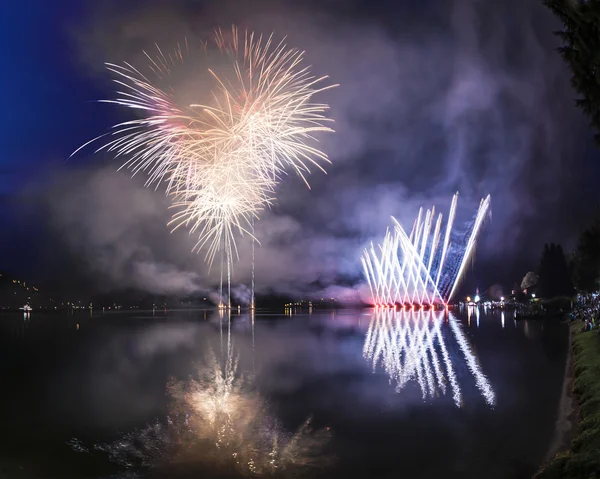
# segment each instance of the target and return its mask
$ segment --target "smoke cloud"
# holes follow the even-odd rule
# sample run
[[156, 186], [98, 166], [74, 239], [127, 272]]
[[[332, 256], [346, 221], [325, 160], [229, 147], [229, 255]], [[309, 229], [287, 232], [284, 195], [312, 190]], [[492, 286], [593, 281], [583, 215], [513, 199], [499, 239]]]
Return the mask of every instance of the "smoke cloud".
[[[540, 2], [453, 0], [433, 14], [422, 6], [368, 7], [360, 2], [220, 2], [210, 7], [201, 2], [104, 3], [101, 10], [90, 10], [89, 24], [74, 33], [73, 40], [80, 47], [82, 72], [101, 84], [108, 77], [101, 69], [104, 61], [144, 62], [142, 52], [155, 44], [170, 46], [186, 37], [204, 36], [217, 25], [226, 28], [232, 24], [286, 38], [288, 44], [306, 50], [306, 58], [316, 75], [328, 74], [340, 87], [322, 94], [320, 100], [330, 103], [337, 133], [320, 137], [321, 145], [333, 161], [326, 176], [317, 171], [311, 178], [311, 191], [294, 175], [284, 179], [276, 206], [263, 214], [256, 227], [256, 290], [298, 294], [331, 294], [328, 285], [349, 284], [346, 294], [360, 294], [360, 251], [372, 241], [377, 242], [390, 224], [390, 214], [410, 225], [421, 205], [447, 211], [452, 193], [460, 190], [459, 208], [466, 220], [475, 210], [482, 196], [492, 194], [494, 221], [484, 231], [477, 254], [480, 265], [474, 280], [494, 282], [520, 278], [545, 241], [571, 242], [580, 217], [572, 214], [571, 190], [582, 179], [576, 168], [589, 137], [577, 133], [585, 123], [574, 108], [567, 70], [555, 51], [557, 22]], [[116, 286], [135, 286], [152, 292], [187, 293], [213, 288], [219, 279], [218, 263], [209, 271], [201, 255], [189, 254], [194, 242], [184, 231], [170, 234], [165, 225], [169, 215], [167, 198], [116, 170], [116, 162], [78, 178], [76, 187], [54, 189], [49, 202], [51, 224], [63, 230], [69, 246], [85, 257], [89, 268]], [[234, 266], [234, 284], [249, 284], [251, 240], [240, 240], [240, 261]], [[240, 288], [233, 293], [247, 302], [249, 292]]]

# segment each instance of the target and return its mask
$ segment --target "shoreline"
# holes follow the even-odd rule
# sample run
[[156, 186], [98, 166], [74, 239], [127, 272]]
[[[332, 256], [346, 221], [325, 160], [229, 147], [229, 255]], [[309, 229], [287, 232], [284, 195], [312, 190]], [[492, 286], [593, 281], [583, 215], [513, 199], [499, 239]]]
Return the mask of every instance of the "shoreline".
[[555, 458], [557, 454], [567, 451], [577, 433], [578, 420], [577, 409], [577, 403], [574, 393], [574, 387], [575, 373], [573, 355], [573, 333], [570, 322], [567, 322], [568, 328], [568, 338], [567, 355], [565, 363], [565, 369], [563, 377], [561, 394], [559, 402], [558, 411], [553, 438], [540, 470], [546, 467]]
[[581, 332], [583, 321], [576, 321], [569, 324], [570, 336], [570, 364], [565, 370], [565, 376], [554, 437], [548, 452], [548, 461], [543, 463], [533, 479], [580, 479], [595, 477], [600, 468], [600, 457], [598, 453], [600, 447], [600, 337], [596, 332]]

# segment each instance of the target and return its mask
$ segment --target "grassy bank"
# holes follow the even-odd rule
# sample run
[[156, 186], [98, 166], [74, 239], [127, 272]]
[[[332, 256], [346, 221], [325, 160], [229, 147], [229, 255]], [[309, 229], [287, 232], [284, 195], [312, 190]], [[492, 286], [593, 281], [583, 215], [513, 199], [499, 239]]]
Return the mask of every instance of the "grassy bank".
[[579, 406], [580, 418], [578, 433], [571, 445], [571, 449], [566, 452], [558, 454], [536, 477], [536, 479], [587, 479], [600, 478], [600, 336], [594, 331], [585, 333], [581, 333], [582, 325], [581, 321], [572, 325], [574, 373], [574, 393]]

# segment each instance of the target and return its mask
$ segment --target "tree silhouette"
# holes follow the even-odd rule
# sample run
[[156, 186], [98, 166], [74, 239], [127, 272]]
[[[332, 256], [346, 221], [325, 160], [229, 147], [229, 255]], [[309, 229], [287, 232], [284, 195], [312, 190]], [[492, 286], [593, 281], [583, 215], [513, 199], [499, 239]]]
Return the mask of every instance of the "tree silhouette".
[[572, 72], [571, 82], [572, 86], [581, 97], [576, 100], [576, 104], [589, 117], [592, 127], [596, 130], [595, 139], [600, 146], [600, 0], [543, 0], [544, 4], [561, 20], [564, 26], [564, 30], [555, 32], [563, 41], [563, 45], [557, 50]]
[[545, 244], [542, 254], [538, 273], [539, 277], [539, 281], [537, 285], [540, 296], [547, 298], [551, 298], [559, 296], [571, 296], [574, 292], [574, 288], [570, 276], [565, 255], [561, 246], [553, 243], [549, 244]]
[[600, 214], [597, 214], [593, 221], [581, 234], [579, 238], [573, 261], [573, 276], [575, 284], [580, 291], [587, 292], [597, 291], [600, 278]]

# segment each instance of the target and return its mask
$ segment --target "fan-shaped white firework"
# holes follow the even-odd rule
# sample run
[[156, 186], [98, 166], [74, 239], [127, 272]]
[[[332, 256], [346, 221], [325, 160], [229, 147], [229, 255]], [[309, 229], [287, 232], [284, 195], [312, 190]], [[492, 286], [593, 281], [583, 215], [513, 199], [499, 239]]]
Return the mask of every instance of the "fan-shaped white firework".
[[362, 258], [363, 268], [371, 290], [373, 303], [377, 306], [392, 306], [396, 304], [429, 305], [438, 304], [446, 304], [451, 301], [474, 253], [477, 239], [486, 217], [490, 213], [491, 199], [489, 195], [481, 201], [469, 233], [460, 238], [452, 238], [458, 198], [458, 192], [453, 197], [445, 230], [442, 237], [442, 214], [435, 216], [435, 208], [426, 211], [424, 219], [422, 207], [408, 236], [398, 221], [392, 217], [395, 224], [393, 232], [387, 231], [383, 242], [377, 249], [372, 244], [370, 250], [365, 250]]
[[[169, 224], [175, 229], [184, 225], [199, 237], [194, 249], [198, 251], [208, 244], [206, 259], [211, 265], [217, 252], [224, 249], [229, 263], [233, 254], [237, 254], [236, 235], [247, 233], [253, 236], [253, 225], [261, 210], [271, 205], [280, 176], [288, 170], [295, 171], [306, 182], [312, 166], [323, 170], [322, 164], [329, 161], [325, 153], [315, 147], [314, 133], [333, 131], [325, 125], [330, 121], [325, 115], [328, 109], [326, 104], [311, 102], [314, 95], [335, 85], [321, 86], [326, 77], [314, 77], [302, 63], [304, 52], [288, 48], [284, 41], [276, 43], [272, 36], [264, 37], [247, 32], [241, 35], [235, 27], [226, 34], [219, 29], [209, 43], [201, 43], [200, 58], [193, 58], [194, 49], [187, 41], [173, 52], [165, 55], [157, 45], [157, 57], [146, 54], [150, 73], [146, 75], [130, 64], [107, 64], [107, 68], [116, 76], [114, 80], [121, 88], [116, 99], [104, 101], [140, 111], [142, 117], [114, 126], [106, 143], [96, 151], [106, 150], [126, 159], [121, 168], [130, 168], [134, 175], [142, 171], [148, 174], [147, 186], [166, 183], [166, 190], [173, 198], [173, 207], [177, 210]], [[176, 101], [181, 92], [173, 85], [177, 68], [197, 61], [201, 72], [207, 73], [210, 87], [201, 86], [201, 94], [191, 93], [191, 101]], [[185, 79], [199, 89], [200, 79], [196, 82], [193, 76]]]

